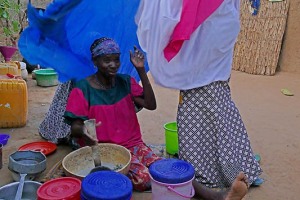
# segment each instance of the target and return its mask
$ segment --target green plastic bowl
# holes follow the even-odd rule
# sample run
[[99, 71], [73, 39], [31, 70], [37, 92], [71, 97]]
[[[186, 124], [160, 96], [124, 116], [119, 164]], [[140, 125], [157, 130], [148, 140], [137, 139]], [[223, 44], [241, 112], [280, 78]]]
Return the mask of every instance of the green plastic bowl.
[[38, 86], [46, 87], [53, 86], [59, 85], [58, 84], [58, 75], [55, 71], [54, 69], [40, 69], [38, 70], [34, 70], [35, 76], [37, 83]]
[[165, 124], [164, 125], [165, 133], [166, 149], [167, 153], [173, 155], [177, 154], [178, 152], [178, 140], [177, 123], [175, 122], [169, 122]]

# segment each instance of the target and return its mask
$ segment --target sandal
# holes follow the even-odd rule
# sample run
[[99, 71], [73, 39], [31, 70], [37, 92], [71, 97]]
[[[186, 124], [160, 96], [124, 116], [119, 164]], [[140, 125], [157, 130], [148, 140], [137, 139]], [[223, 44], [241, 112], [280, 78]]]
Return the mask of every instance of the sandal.
[[255, 154], [255, 159], [259, 164], [261, 160], [261, 156], [259, 154]]
[[254, 181], [252, 182], [251, 186], [257, 187], [263, 184], [264, 183], [264, 179], [263, 179], [259, 177]]

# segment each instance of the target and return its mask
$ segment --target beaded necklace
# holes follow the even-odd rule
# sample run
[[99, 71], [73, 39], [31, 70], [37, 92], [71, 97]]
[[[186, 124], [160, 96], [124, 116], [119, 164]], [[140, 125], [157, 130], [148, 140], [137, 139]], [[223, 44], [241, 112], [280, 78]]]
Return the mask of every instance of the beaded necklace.
[[110, 89], [113, 87], [111, 86], [105, 86], [98, 78], [96, 74], [94, 74], [95, 79], [97, 84], [99, 85], [101, 89], [106, 89], [104, 90]]

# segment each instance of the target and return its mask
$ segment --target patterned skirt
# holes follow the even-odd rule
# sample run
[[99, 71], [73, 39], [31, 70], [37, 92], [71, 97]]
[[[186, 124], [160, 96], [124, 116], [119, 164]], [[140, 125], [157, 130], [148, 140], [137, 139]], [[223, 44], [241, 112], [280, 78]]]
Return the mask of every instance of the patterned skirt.
[[180, 99], [177, 118], [179, 143], [179, 158], [190, 162], [194, 167], [196, 172], [195, 176], [197, 181], [209, 187], [217, 187], [219, 188], [230, 187], [239, 172], [243, 172], [247, 175], [250, 184], [263, 172], [255, 159], [245, 127], [238, 110], [231, 98], [230, 88], [227, 81], [218, 81], [202, 87], [188, 90], [180, 91]]
[[69, 94], [72, 89], [72, 85], [71, 81], [61, 84], [58, 85], [54, 96], [51, 104], [48, 111], [45, 116], [44, 120], [42, 122], [39, 127], [39, 134], [45, 139], [52, 142], [57, 143], [64, 142], [68, 142], [70, 133], [70, 127], [68, 124], [64, 123], [64, 117], [63, 117], [66, 107], [67, 101]]

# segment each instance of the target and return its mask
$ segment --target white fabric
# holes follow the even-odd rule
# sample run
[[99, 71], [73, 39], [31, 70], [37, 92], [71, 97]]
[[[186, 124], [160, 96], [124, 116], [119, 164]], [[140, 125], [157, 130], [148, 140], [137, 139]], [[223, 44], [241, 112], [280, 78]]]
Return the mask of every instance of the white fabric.
[[136, 22], [138, 26], [137, 34], [141, 47], [147, 54], [150, 71], [156, 83], [162, 86], [182, 90], [190, 89], [207, 85], [215, 81], [226, 80], [230, 77], [234, 45], [240, 29], [239, 14], [239, 8], [240, 4], [239, 0], [225, 0], [219, 8], [201, 25], [197, 29], [191, 36], [190, 40], [185, 41], [179, 53], [169, 62], [164, 58], [163, 52], [176, 25], [180, 20], [182, 0], [142, 0], [136, 18]]

